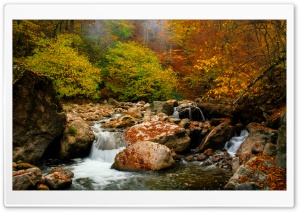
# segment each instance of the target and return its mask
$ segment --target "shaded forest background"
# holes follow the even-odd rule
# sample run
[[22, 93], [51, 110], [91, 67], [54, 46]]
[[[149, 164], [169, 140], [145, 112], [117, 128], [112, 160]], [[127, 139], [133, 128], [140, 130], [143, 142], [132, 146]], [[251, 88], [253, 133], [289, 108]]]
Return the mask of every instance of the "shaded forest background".
[[286, 97], [286, 21], [282, 20], [14, 20], [13, 25], [13, 45], [14, 79], [20, 75], [23, 69], [30, 69], [47, 75], [52, 78], [60, 98], [65, 100], [80, 99], [100, 100], [110, 97], [123, 101], [148, 101], [172, 99], [182, 100], [200, 98], [204, 101], [232, 104], [236, 104], [242, 102], [249, 105], [279, 107], [285, 105]]

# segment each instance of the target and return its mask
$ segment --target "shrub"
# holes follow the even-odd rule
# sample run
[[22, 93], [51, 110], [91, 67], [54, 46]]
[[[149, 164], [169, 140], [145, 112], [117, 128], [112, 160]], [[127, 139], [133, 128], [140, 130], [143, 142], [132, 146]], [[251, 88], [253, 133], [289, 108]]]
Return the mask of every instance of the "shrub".
[[100, 69], [93, 67], [87, 57], [79, 54], [76, 48], [81, 43], [81, 39], [78, 35], [62, 34], [54, 39], [44, 39], [39, 42], [38, 48], [34, 50], [34, 55], [25, 59], [25, 63], [28, 67], [46, 75], [52, 78], [55, 86], [60, 97], [71, 98], [79, 97], [88, 98], [98, 98], [97, 88], [100, 81]]
[[120, 101], [133, 101], [142, 100], [147, 101], [164, 100], [172, 97], [172, 92], [176, 85], [176, 78], [174, 72], [170, 69], [162, 69], [159, 59], [153, 51], [134, 42], [124, 43], [118, 42], [115, 47], [110, 49], [106, 55], [105, 60], [102, 64], [101, 76], [105, 85], [103, 91], [117, 97]]

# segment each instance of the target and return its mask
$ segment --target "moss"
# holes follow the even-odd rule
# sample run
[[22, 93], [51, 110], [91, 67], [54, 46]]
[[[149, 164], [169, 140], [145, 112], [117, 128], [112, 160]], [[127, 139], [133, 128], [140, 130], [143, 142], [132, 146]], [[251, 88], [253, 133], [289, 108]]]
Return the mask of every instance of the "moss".
[[71, 136], [75, 136], [76, 135], [78, 131], [77, 130], [74, 126], [70, 125], [69, 127], [69, 131], [68, 131]]

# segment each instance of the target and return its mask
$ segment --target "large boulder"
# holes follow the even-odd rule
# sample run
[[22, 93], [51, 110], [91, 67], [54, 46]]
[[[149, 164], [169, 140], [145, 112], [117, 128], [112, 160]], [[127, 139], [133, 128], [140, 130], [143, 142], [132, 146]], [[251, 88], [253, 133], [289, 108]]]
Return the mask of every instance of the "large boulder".
[[271, 143], [275, 144], [278, 136], [277, 130], [265, 127], [257, 123], [252, 123], [248, 124], [246, 128], [249, 132], [249, 133], [247, 137], [238, 150], [236, 154], [236, 156], [243, 157], [247, 156], [247, 155], [263, 153], [264, 150], [267, 143]]
[[67, 124], [61, 140], [61, 158], [66, 159], [80, 157], [84, 157], [88, 155], [93, 141], [95, 138], [94, 134], [92, 130], [88, 124], [81, 118], [78, 117], [73, 121]]
[[277, 152], [276, 159], [276, 165], [280, 167], [286, 168], [286, 113], [283, 113], [281, 117], [281, 123], [280, 127], [278, 131], [278, 138], [276, 142], [276, 148]]
[[171, 150], [167, 147], [163, 145], [147, 141], [145, 142], [141, 142], [135, 143], [131, 145], [116, 155], [115, 160], [112, 166], [112, 168], [119, 170], [126, 171], [133, 171], [154, 170], [159, 170], [167, 168], [171, 166], [175, 163], [172, 157]]
[[164, 113], [169, 116], [173, 114], [174, 110], [173, 104], [172, 102], [162, 101], [153, 101], [150, 105], [149, 109], [153, 112], [157, 113], [156, 114], [160, 113]]
[[229, 141], [230, 139], [234, 134], [234, 128], [231, 124], [230, 126], [230, 121], [228, 118], [227, 120], [223, 122], [216, 127], [212, 129], [205, 139], [195, 150], [195, 152], [203, 152], [207, 149], [211, 148], [214, 150], [220, 150], [220, 149], [224, 148], [226, 141]]
[[277, 166], [276, 167], [274, 158], [265, 156], [254, 156], [247, 162], [239, 167], [235, 173], [230, 179], [228, 183], [225, 185], [225, 189], [234, 190], [261, 190], [259, 189], [266, 190], [286, 190], [286, 173], [285, 169]]
[[188, 147], [190, 143], [190, 138], [186, 133], [185, 129], [175, 124], [158, 121], [153, 122], [145, 122], [134, 126], [125, 131], [125, 138], [128, 142], [132, 143], [144, 141], [150, 141], [165, 145], [169, 148], [174, 150], [176, 153], [185, 151]]
[[13, 172], [13, 190], [29, 190], [34, 189], [37, 184], [39, 183], [42, 178], [42, 173], [40, 169], [38, 168], [28, 168], [30, 169], [15, 171], [17, 172]]
[[281, 126], [282, 122], [282, 115], [283, 117], [286, 111], [286, 107], [281, 107], [283, 108], [273, 110], [271, 115], [266, 118], [266, 121], [264, 126], [269, 127], [267, 128], [277, 129]]
[[229, 105], [219, 104], [211, 103], [197, 102], [198, 107], [201, 108], [202, 112], [206, 115], [208, 119], [215, 118], [224, 118], [228, 117], [229, 118], [233, 118], [233, 110], [231, 106]]
[[49, 77], [30, 71], [24, 71], [23, 75], [14, 82], [13, 87], [13, 160], [16, 161], [20, 160], [33, 163], [38, 161], [43, 155], [49, 144], [62, 134], [66, 124], [66, 117], [53, 85], [52, 81]]

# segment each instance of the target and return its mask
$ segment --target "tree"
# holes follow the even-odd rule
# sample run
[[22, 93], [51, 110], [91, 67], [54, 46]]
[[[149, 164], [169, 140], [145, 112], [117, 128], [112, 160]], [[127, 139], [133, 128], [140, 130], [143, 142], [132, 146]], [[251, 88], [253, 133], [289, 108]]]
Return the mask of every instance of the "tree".
[[153, 51], [134, 42], [130, 42], [126, 43], [118, 42], [114, 48], [110, 48], [105, 58], [105, 60], [102, 64], [102, 76], [105, 88], [102, 91], [103, 94], [116, 97], [120, 100], [125, 101], [136, 101], [141, 100], [150, 101], [167, 99], [172, 97], [172, 92], [175, 88], [176, 84], [176, 78], [173, 71], [170, 69], [162, 69], [158, 58]]
[[78, 36], [69, 34], [60, 34], [54, 39], [43, 39], [38, 43], [38, 47], [34, 51], [34, 55], [26, 58], [24, 62], [27, 67], [47, 75], [52, 78], [58, 93], [61, 98], [76, 98], [80, 97], [89, 98], [99, 98], [99, 92], [97, 92], [98, 84], [101, 82], [100, 77], [100, 69], [94, 68], [85, 56], [79, 54], [77, 50], [78, 46], [82, 43], [82, 39]]
[[[173, 32], [172, 38], [174, 43], [173, 58], [177, 58], [177, 62], [173, 61], [173, 68], [181, 77], [181, 84], [186, 85], [180, 90], [190, 98], [194, 98], [197, 96], [224, 100], [232, 103], [242, 94], [247, 90], [248, 96], [252, 100], [256, 98], [256, 103], [263, 104], [260, 100], [264, 99], [264, 103], [270, 101], [265, 98], [261, 98], [262, 94], [271, 98], [277, 99], [281, 101], [285, 99], [284, 89], [286, 76], [285, 59], [286, 43], [286, 22], [283, 20], [222, 20], [210, 21], [206, 20], [202, 21], [188, 20], [190, 21], [170, 21], [168, 26]], [[249, 86], [258, 77], [261, 82], [254, 83], [254, 86]], [[271, 67], [273, 68], [266, 74], [262, 74]], [[278, 95], [273, 94], [275, 89]], [[279, 97], [280, 94], [283, 98]]]

